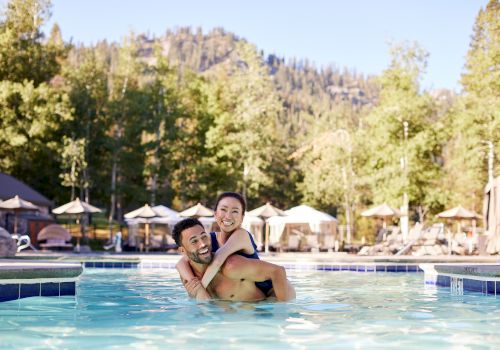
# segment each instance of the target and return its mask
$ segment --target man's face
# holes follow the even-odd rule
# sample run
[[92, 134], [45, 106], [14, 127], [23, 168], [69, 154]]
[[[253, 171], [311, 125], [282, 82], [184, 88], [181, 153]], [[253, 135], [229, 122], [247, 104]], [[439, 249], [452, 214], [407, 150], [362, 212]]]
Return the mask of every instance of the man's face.
[[205, 232], [204, 228], [199, 225], [196, 225], [184, 230], [182, 233], [182, 245], [180, 248], [181, 252], [186, 254], [187, 257], [194, 262], [201, 264], [209, 264], [212, 259], [212, 251], [211, 240], [210, 235]]
[[223, 232], [231, 233], [240, 227], [242, 223], [244, 215], [240, 201], [235, 198], [231, 197], [225, 197], [219, 201], [215, 214], [215, 218], [218, 225]]

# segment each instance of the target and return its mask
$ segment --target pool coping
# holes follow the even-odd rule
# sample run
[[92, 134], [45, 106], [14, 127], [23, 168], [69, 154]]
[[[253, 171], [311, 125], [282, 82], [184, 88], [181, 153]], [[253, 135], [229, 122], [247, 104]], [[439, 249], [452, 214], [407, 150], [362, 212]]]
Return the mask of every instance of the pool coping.
[[83, 271], [81, 263], [62, 262], [52, 261], [32, 261], [9, 259], [0, 259], [0, 302], [15, 300], [28, 297], [39, 296], [72, 296], [76, 295], [76, 281]]

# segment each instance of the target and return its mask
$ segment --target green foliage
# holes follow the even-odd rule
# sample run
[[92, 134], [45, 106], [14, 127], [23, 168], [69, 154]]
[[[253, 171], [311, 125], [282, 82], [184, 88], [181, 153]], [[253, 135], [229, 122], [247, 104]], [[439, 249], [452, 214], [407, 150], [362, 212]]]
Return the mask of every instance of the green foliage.
[[62, 160], [62, 173], [59, 175], [62, 181], [61, 184], [72, 189], [71, 196], [72, 201], [75, 197], [75, 187], [79, 187], [83, 190], [84, 188], [88, 187], [88, 183], [83, 179], [81, 175], [87, 167], [87, 163], [85, 159], [85, 147], [86, 139], [74, 139], [64, 136], [63, 139], [63, 149], [61, 154]]
[[236, 46], [236, 53], [239, 58], [239, 65], [227, 74], [227, 70], [218, 71], [220, 113], [216, 117], [207, 134], [207, 147], [213, 150], [216, 158], [215, 162], [224, 166], [227, 178], [226, 188], [237, 188], [251, 197], [255, 195], [261, 186], [269, 186], [272, 182], [272, 177], [268, 171], [275, 151], [279, 146], [277, 127], [278, 117], [281, 107], [278, 99], [274, 92], [267, 71], [254, 47], [248, 44], [240, 43]]
[[43, 44], [43, 34], [40, 30], [41, 25], [46, 22], [50, 14], [50, 0], [14, 0], [8, 2], [3, 18], [0, 24], [0, 80], [8, 80], [14, 82], [33, 81], [36, 87], [43, 82], [48, 82], [60, 69], [60, 59], [64, 56], [65, 48], [62, 43], [54, 40]]
[[0, 84], [0, 169], [22, 179], [48, 194], [57, 195], [55, 191], [58, 187], [58, 172], [54, 170], [59, 168], [58, 161], [58, 154], [62, 148], [61, 139], [61, 128], [72, 119], [68, 96], [60, 92], [48, 85], [43, 83], [35, 87], [33, 83], [26, 81], [22, 83], [3, 81]]
[[485, 8], [480, 11], [475, 22], [474, 32], [467, 57], [466, 69], [462, 77], [464, 92], [448, 116], [449, 129], [448, 136], [450, 140], [447, 150], [445, 167], [449, 186], [454, 189], [451, 199], [456, 203], [462, 203], [480, 212], [484, 186], [488, 180], [488, 167], [487, 163], [488, 147], [487, 142], [491, 142], [494, 146], [495, 162], [494, 173], [498, 175], [498, 169], [500, 149], [500, 16], [500, 5], [498, 0], [491, 0]]
[[[389, 66], [380, 77], [365, 77], [352, 71], [328, 67], [318, 69], [306, 60], [285, 60], [273, 55], [265, 57], [251, 44], [220, 28], [205, 34], [199, 29], [182, 28], [155, 39], [131, 34], [120, 44], [98, 43], [94, 46], [69, 46], [63, 42], [60, 28], [55, 24], [46, 40], [39, 27], [50, 17], [50, 2], [45, 0], [11, 0], [0, 23], [0, 170], [18, 177], [57, 202], [66, 201], [70, 194], [61, 185], [58, 175], [61, 168], [64, 185], [83, 188], [79, 193], [98, 206], [109, 208], [108, 225], [122, 218], [123, 213], [147, 202], [163, 203], [181, 209], [200, 201], [209, 205], [220, 191], [234, 190], [245, 192], [250, 208], [268, 201], [284, 208], [303, 201], [328, 212], [355, 213], [373, 203], [387, 202], [395, 207], [401, 205], [403, 192], [408, 193], [412, 209], [422, 215], [434, 213], [446, 206], [474, 203], [477, 211], [486, 177], [486, 141], [492, 141], [498, 156], [500, 131], [498, 1], [491, 1], [478, 16], [463, 78], [464, 93], [457, 97], [446, 91], [428, 93], [420, 90], [419, 81], [426, 68], [427, 53], [416, 44], [393, 45]], [[401, 168], [401, 159], [407, 159], [407, 173]], [[366, 220], [359, 225], [368, 230], [372, 221]], [[404, 122], [408, 124], [408, 135], [404, 135]]]
[[[419, 92], [418, 81], [425, 67], [427, 54], [415, 44], [411, 45], [403, 44], [392, 48], [392, 61], [389, 67], [380, 78], [382, 89], [380, 93], [380, 100], [368, 116], [366, 122], [368, 127], [362, 134], [368, 154], [366, 163], [363, 170], [365, 180], [370, 189], [372, 199], [375, 204], [385, 202], [397, 207], [402, 203], [403, 192], [407, 192], [411, 206], [421, 206], [424, 212], [438, 210], [443, 204], [434, 192], [441, 191], [436, 185], [441, 176], [441, 166], [439, 162], [443, 140], [441, 140], [442, 128], [439, 116], [436, 115], [433, 100], [428, 94]], [[407, 137], [404, 134], [404, 122], [408, 125]], [[407, 160], [405, 173], [403, 161]]]

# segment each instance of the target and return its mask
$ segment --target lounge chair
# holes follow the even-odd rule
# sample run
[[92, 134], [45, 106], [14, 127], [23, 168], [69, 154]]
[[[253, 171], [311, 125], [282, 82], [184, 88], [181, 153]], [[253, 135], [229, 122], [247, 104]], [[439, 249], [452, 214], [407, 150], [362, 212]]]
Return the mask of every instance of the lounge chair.
[[45, 249], [58, 248], [58, 249], [63, 248], [61, 249], [69, 248], [73, 248], [73, 244], [71, 243], [66, 243], [64, 239], [50, 238], [52, 239], [46, 239], [48, 240], [44, 243], [39, 244], [41, 248], [45, 250]]
[[313, 234], [315, 233], [308, 235], [304, 236], [306, 237], [306, 245], [301, 249], [302, 251], [319, 252], [319, 247], [318, 238], [317, 234]]
[[331, 234], [325, 234], [323, 238], [323, 242], [320, 247], [320, 250], [328, 251], [329, 252], [333, 251], [335, 244], [334, 236]]
[[73, 248], [73, 244], [68, 242], [71, 238], [70, 233], [66, 229], [59, 225], [55, 224], [51, 224], [42, 229], [38, 234], [37, 239], [39, 241], [46, 241], [43, 243], [38, 244], [43, 250], [56, 248], [57, 249], [69, 249]]
[[282, 248], [283, 251], [297, 251], [299, 250], [300, 240], [299, 236], [297, 235], [292, 234], [288, 236], [288, 240], [287, 245]]

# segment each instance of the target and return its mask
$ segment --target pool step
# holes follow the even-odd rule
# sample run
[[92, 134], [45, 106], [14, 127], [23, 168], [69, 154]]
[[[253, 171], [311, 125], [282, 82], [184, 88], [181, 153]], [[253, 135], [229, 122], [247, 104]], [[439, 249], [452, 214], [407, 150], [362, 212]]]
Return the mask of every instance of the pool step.
[[442, 287], [449, 287], [451, 294], [460, 295], [467, 291], [472, 292], [479, 292], [488, 295], [500, 296], [500, 264], [456, 264], [452, 265], [446, 264], [419, 264], [424, 272], [424, 276], [425, 284], [436, 285]]

